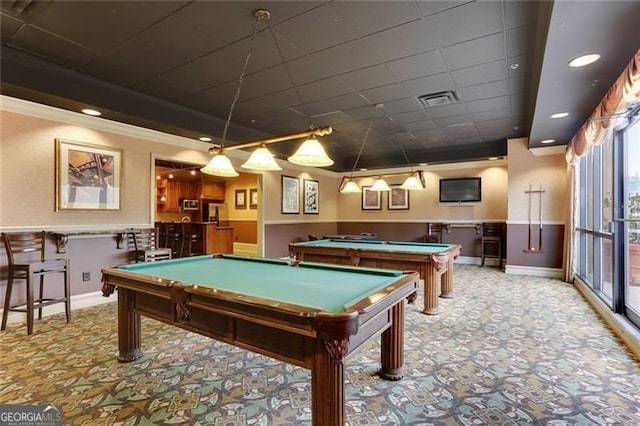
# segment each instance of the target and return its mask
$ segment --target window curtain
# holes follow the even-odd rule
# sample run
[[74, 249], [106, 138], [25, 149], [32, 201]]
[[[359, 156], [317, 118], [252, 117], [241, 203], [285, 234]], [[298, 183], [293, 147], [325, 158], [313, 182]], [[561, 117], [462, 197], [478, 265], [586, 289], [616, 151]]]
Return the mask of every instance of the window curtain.
[[601, 144], [616, 125], [619, 118], [623, 117], [628, 108], [640, 99], [640, 48], [597, 106], [591, 115], [568, 144], [565, 153], [565, 157], [570, 169], [570, 179], [569, 186], [571, 193], [566, 214], [565, 243], [565, 257], [564, 261], [565, 281], [569, 282], [573, 281], [575, 271], [576, 235], [575, 230], [577, 222], [578, 172], [577, 164], [579, 157], [586, 155], [593, 146]]

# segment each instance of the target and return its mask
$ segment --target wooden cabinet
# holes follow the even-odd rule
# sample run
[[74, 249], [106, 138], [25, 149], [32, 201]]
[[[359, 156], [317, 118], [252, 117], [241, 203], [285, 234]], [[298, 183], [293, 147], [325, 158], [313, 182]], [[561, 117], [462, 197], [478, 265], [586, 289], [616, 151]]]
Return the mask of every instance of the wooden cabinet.
[[199, 199], [199, 189], [198, 182], [194, 181], [190, 181], [169, 179], [158, 179], [156, 185], [156, 200], [158, 212], [181, 212], [180, 200], [185, 198], [190, 199]]
[[203, 180], [201, 183], [201, 194], [202, 198], [215, 200], [218, 201], [225, 201], [225, 196], [226, 186], [224, 182], [210, 181]]

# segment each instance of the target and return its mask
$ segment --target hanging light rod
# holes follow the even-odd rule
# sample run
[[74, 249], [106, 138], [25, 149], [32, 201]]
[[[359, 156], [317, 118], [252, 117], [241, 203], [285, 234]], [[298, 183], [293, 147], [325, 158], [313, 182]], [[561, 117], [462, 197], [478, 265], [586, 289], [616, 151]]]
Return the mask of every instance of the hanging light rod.
[[311, 129], [310, 130], [293, 134], [270, 138], [223, 147], [217, 146], [211, 147], [208, 152], [213, 155], [218, 153], [221, 151], [227, 151], [248, 148], [296, 139], [312, 136], [324, 136], [332, 133], [332, 127], [328, 126]]

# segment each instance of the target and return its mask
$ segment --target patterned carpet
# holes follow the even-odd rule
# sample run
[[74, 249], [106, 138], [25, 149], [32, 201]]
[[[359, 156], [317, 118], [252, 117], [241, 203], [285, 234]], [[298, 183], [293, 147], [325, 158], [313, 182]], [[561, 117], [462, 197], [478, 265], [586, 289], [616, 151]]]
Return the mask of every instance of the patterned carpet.
[[[349, 360], [346, 370], [347, 424], [353, 425], [640, 425], [640, 364], [610, 332], [572, 286], [561, 281], [542, 278], [506, 275], [496, 269], [456, 264], [454, 299], [440, 299], [442, 312], [438, 317], [420, 314], [421, 296], [406, 312], [405, 379], [391, 383], [374, 376], [379, 364], [379, 342], [373, 342]], [[75, 312], [73, 324], [65, 325], [63, 315], [55, 315], [35, 324], [35, 334], [28, 339], [23, 325], [14, 325], [0, 335], [2, 350], [0, 370], [0, 404], [62, 404], [65, 425], [310, 425], [310, 372], [147, 319], [143, 319], [143, 358], [131, 364], [117, 364], [116, 304], [112, 303]]]

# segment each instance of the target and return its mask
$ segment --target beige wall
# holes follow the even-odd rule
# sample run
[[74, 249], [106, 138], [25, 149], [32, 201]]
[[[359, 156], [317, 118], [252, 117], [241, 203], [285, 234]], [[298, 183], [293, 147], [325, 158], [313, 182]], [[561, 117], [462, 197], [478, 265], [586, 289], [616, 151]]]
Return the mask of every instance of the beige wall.
[[[258, 189], [258, 176], [254, 174], [244, 173], [240, 173], [241, 175], [236, 178], [226, 180], [226, 192], [225, 197], [228, 213], [228, 220], [245, 221], [257, 221], [257, 209], [249, 209], [249, 203], [250, 189]], [[235, 190], [245, 190], [246, 204], [246, 209], [236, 209], [235, 202]]]
[[[382, 210], [361, 210], [361, 194], [338, 194], [338, 221], [436, 221], [440, 222], [455, 221], [459, 222], [466, 221], [475, 222], [479, 221], [506, 220], [507, 216], [507, 192], [508, 182], [506, 165], [504, 161], [498, 162], [486, 162], [482, 165], [470, 168], [461, 164], [451, 164], [444, 166], [425, 167], [426, 191], [410, 191], [409, 210], [387, 210], [387, 193], [382, 194]], [[439, 178], [482, 177], [482, 202], [468, 205], [439, 204]], [[386, 179], [389, 184], [401, 184], [406, 176], [397, 176]], [[374, 178], [362, 178], [356, 180], [360, 186], [372, 184]]]
[[568, 196], [568, 178], [566, 161], [564, 154], [537, 156], [531, 153], [527, 146], [529, 141], [525, 138], [508, 140], [508, 173], [509, 177], [508, 196], [509, 203], [508, 210], [508, 221], [513, 222], [528, 222], [530, 211], [532, 221], [539, 222], [540, 214], [540, 201], [539, 194], [532, 194], [530, 208], [528, 191], [530, 186], [534, 190], [544, 190], [542, 197], [542, 218], [544, 222], [565, 222], [566, 201]]

